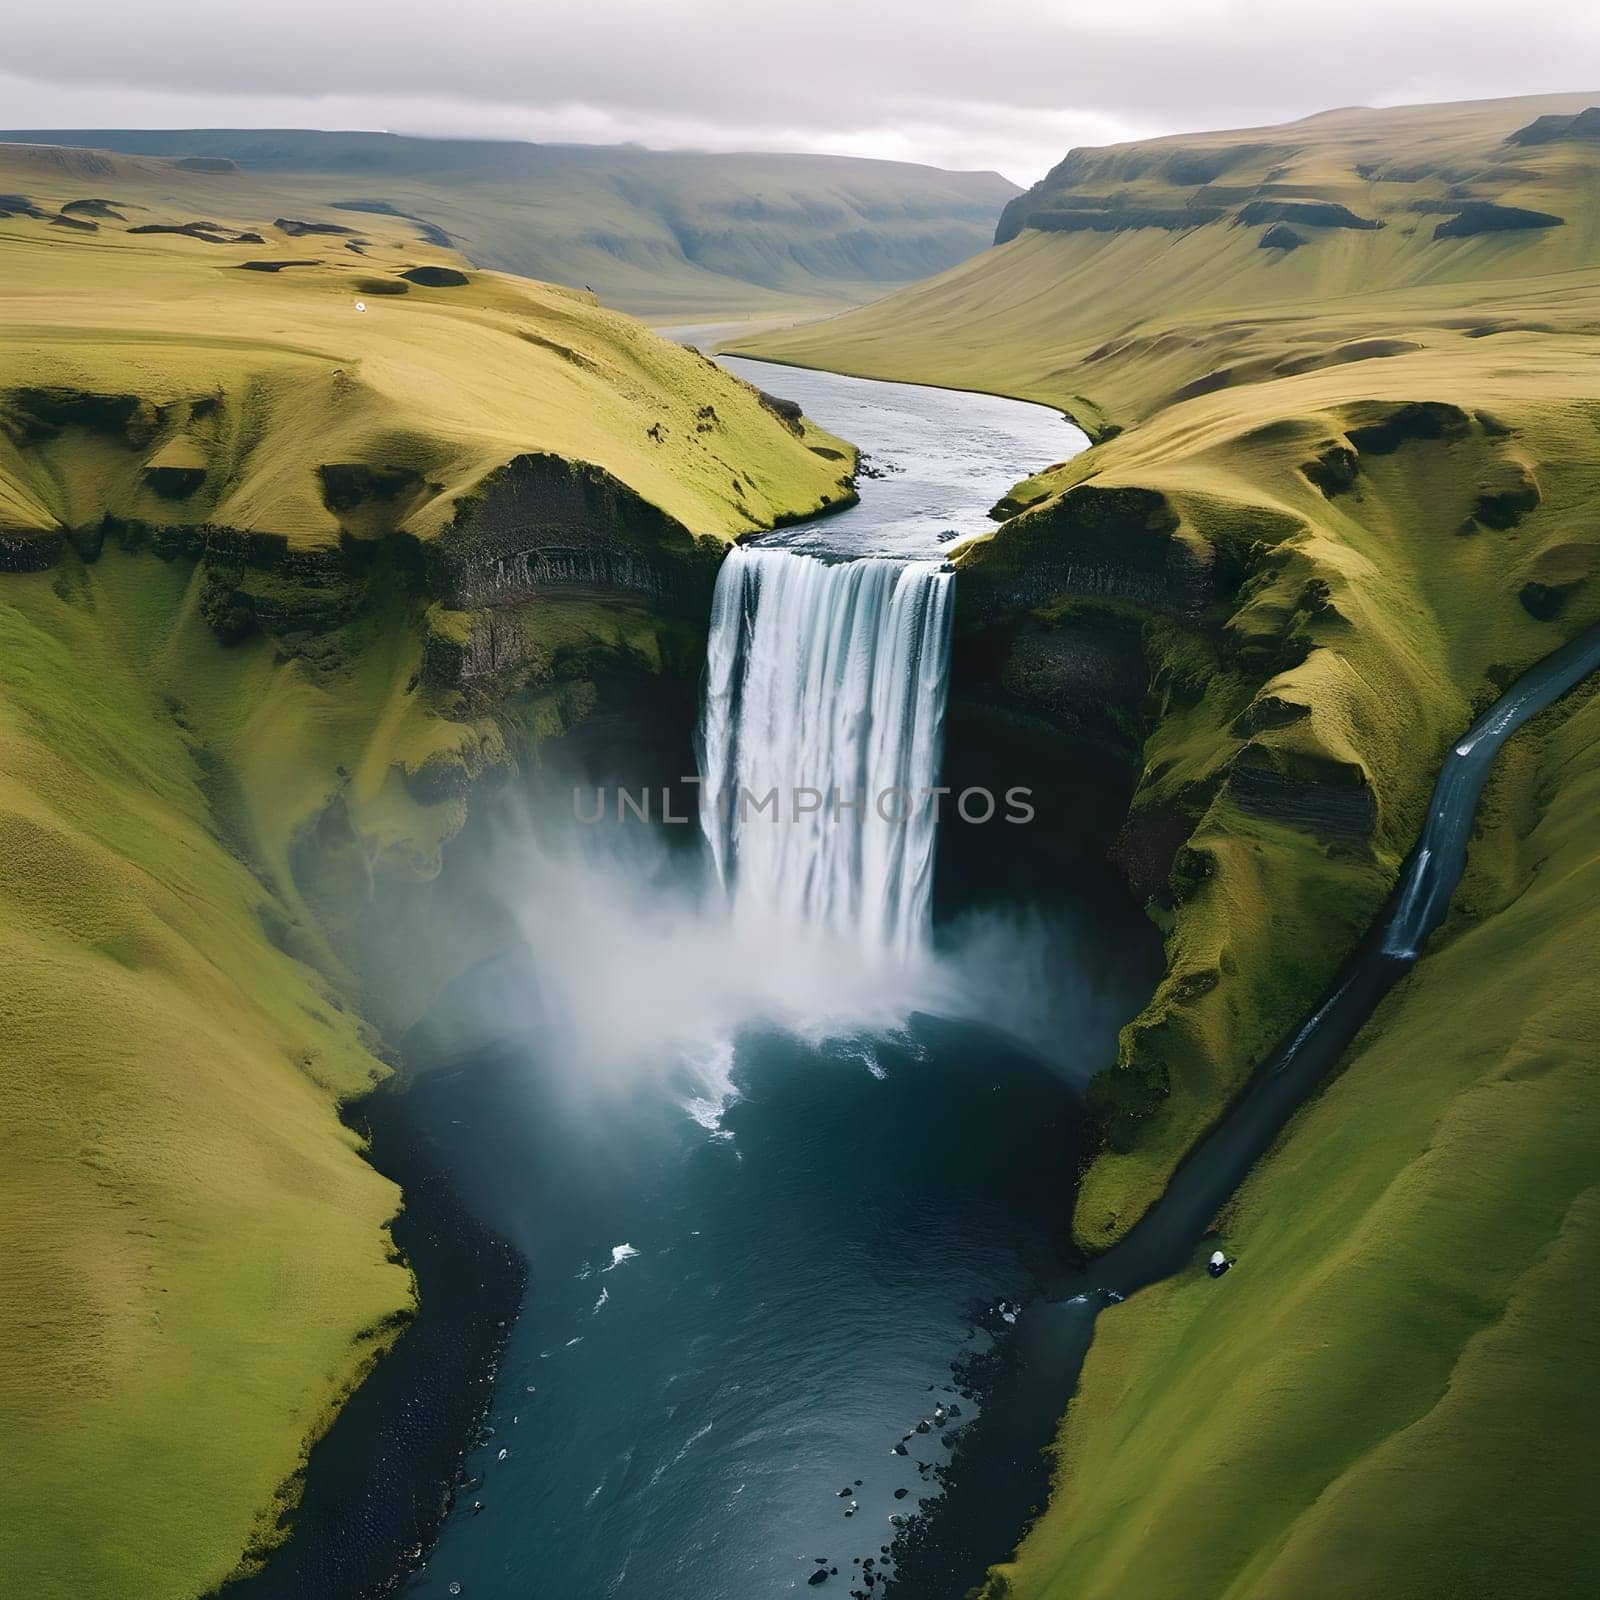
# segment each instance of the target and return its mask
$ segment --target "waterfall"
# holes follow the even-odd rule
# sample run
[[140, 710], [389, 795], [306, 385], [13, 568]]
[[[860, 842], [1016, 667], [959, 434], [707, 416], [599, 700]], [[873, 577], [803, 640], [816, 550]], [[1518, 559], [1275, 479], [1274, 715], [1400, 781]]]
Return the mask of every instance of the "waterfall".
[[856, 943], [864, 952], [906, 958], [921, 949], [929, 926], [943, 723], [947, 691], [953, 574], [943, 562], [869, 558], [833, 563], [795, 552], [741, 548], [730, 551], [719, 573], [712, 609], [700, 747], [702, 825], [736, 917], [792, 937], [820, 932]]

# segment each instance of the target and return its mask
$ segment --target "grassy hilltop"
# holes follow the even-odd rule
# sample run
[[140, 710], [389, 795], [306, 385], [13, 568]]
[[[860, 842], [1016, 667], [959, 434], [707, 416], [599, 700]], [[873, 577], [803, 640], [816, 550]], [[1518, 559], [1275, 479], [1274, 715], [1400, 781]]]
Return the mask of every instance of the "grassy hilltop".
[[[1098, 441], [1086, 454], [1019, 487], [997, 511], [1009, 519], [963, 554], [958, 628], [985, 643], [1009, 714], [1052, 738], [1075, 683], [1037, 665], [1091, 649], [1133, 651], [1146, 689], [1120, 711], [1138, 787], [1115, 852], [1167, 935], [1168, 976], [1091, 1090], [1108, 1142], [1085, 1176], [1075, 1225], [1089, 1249], [1119, 1238], [1159, 1193], [1174, 1165], [1326, 983], [1395, 880], [1447, 742], [1518, 672], [1600, 615], [1600, 151], [1588, 96], [1323, 114], [1291, 125], [1077, 151], [1005, 212], [996, 250], [875, 306], [749, 344], [772, 359], [1012, 393], [1066, 408]], [[1553, 714], [1501, 778], [1456, 919], [1369, 1029], [1348, 1068], [1256, 1173], [1223, 1226], [1244, 1265], [1223, 1285], [1175, 1280], [1108, 1315], [1063, 1433], [1059, 1492], [995, 1594], [1235, 1595], [1572, 1593], [1542, 1560], [1593, 1576], [1598, 1562], [1572, 1484], [1571, 1409], [1594, 1396], [1572, 1373], [1593, 1309], [1592, 1017], [1580, 969], [1594, 910], [1592, 703]], [[1374, 1532], [1385, 1499], [1407, 1505], [1407, 1526]]]
[[[307, 1446], [410, 1315], [413, 1286], [385, 1231], [400, 1198], [365, 1162], [337, 1107], [388, 1071], [369, 1015], [404, 1022], [447, 974], [426, 952], [468, 956], [490, 913], [440, 896], [440, 866], [477, 778], [506, 772], [595, 707], [607, 676], [693, 672], [708, 579], [723, 540], [848, 494], [849, 449], [705, 361], [571, 291], [480, 272], [401, 221], [314, 209], [251, 211], [258, 194], [239, 178], [88, 152], [0, 149], [0, 962], [8, 975], [0, 1005], [0, 1241], [9, 1285], [0, 1310], [0, 1564], [8, 1592], [87, 1600], [196, 1596], [269, 1546]], [[358, 954], [374, 930], [397, 941], [385, 988]]]
[[96, 148], [214, 168], [259, 196], [253, 216], [300, 215], [295, 206], [329, 206], [351, 224], [379, 215], [410, 219], [410, 234], [454, 247], [481, 267], [593, 290], [605, 303], [658, 322], [814, 315], [866, 300], [956, 264], [987, 246], [998, 210], [1018, 191], [993, 172], [953, 172], [911, 164], [828, 156], [658, 152], [633, 147], [567, 146], [294, 130], [44, 131], [0, 134], [0, 139]]
[[[730, 537], [836, 493], [839, 471], [776, 420], [748, 387], [724, 385], [702, 361], [576, 291], [470, 270], [453, 251], [420, 241], [403, 220], [306, 207], [291, 213], [246, 211], [264, 197], [231, 174], [189, 173], [165, 161], [0, 145], [0, 262], [3, 266], [6, 434], [0, 443], [5, 486], [0, 525], [8, 536], [88, 528], [106, 514], [170, 527], [211, 525], [281, 535], [294, 547], [378, 536], [401, 525], [423, 540], [437, 535], [496, 469], [530, 451], [591, 461], [694, 532]], [[698, 416], [713, 388], [716, 416]]]

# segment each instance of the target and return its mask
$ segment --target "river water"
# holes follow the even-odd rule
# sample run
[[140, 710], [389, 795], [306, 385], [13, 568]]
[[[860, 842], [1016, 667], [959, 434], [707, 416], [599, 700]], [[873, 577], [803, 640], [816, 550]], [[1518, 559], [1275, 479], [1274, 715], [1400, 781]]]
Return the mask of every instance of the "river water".
[[720, 363], [756, 386], [800, 403], [807, 416], [861, 449], [860, 504], [832, 516], [763, 537], [762, 545], [811, 552], [829, 559], [875, 555], [927, 558], [941, 556], [961, 538], [994, 526], [986, 514], [1018, 481], [1081, 452], [1090, 442], [1080, 429], [1049, 408], [995, 396], [857, 378], [727, 356]]
[[[1080, 1123], [1077, 1086], [1114, 1051], [1116, 1027], [1149, 988], [1149, 951], [1124, 961], [1072, 905], [1043, 914], [969, 913], [959, 928], [932, 928], [933, 821], [886, 826], [869, 811], [860, 827], [811, 814], [768, 822], [710, 821], [698, 865], [663, 858], [619, 826], [575, 843], [535, 816], [522, 861], [507, 855], [507, 882], [526, 884], [528, 951], [457, 988], [451, 1014], [495, 1021], [502, 1038], [452, 1055], [460, 1029], [439, 1024], [410, 1097], [468, 1208], [528, 1260], [529, 1286], [498, 1371], [487, 1433], [437, 1545], [406, 1594], [737, 1600], [806, 1588], [821, 1570], [832, 1593], [881, 1589], [898, 1525], [926, 1500], [1031, 1307], [1060, 1286]], [[1019, 477], [1083, 448], [1083, 435], [1055, 413], [1015, 402], [729, 361], [867, 452], [860, 506], [729, 555], [712, 618], [701, 762], [708, 783], [919, 789], [937, 782], [953, 585], [944, 557]]]
[[[619, 825], [574, 838], [536, 810], [507, 826], [504, 891], [522, 917], [527, 949], [465, 980], [406, 1052], [417, 1076], [399, 1102], [430, 1148], [404, 1237], [432, 1310], [355, 1400], [312, 1460], [302, 1532], [250, 1590], [252, 1599], [347, 1600], [366, 1594], [741, 1600], [818, 1585], [823, 1592], [953, 1600], [1013, 1546], [1045, 1485], [1040, 1453], [1069, 1397], [1100, 1306], [1193, 1263], [1208, 1220], [1422, 944], [1450, 898], [1483, 774], [1506, 734], [1600, 661], [1600, 629], [1537, 667], [1465, 735], [1441, 773], [1425, 833], [1388, 911], [1316, 1013], [1266, 1068], [1124, 1244], [1087, 1268], [1064, 1250], [1080, 1124], [1077, 1086], [1103, 1062], [1155, 976], [1151, 948], [1114, 937], [1083, 907], [981, 909], [956, 925], [933, 926], [926, 883], [937, 835], [916, 836], [895, 859], [818, 835], [800, 852], [714, 819], [699, 853]], [[713, 619], [702, 766], [746, 781], [793, 766], [807, 783], [893, 756], [910, 780], [937, 772], [949, 577], [941, 556], [1015, 479], [1082, 443], [1060, 419], [1031, 407], [981, 400], [983, 444], [967, 431], [975, 397], [737, 363], [874, 456], [858, 509], [737, 553], [725, 566]], [[418, 1571], [402, 1540], [431, 1532], [435, 1515], [405, 1469], [419, 1439], [449, 1435], [486, 1386], [489, 1417], [436, 1546]], [[527, 1262], [527, 1289], [495, 1262], [503, 1239]]]

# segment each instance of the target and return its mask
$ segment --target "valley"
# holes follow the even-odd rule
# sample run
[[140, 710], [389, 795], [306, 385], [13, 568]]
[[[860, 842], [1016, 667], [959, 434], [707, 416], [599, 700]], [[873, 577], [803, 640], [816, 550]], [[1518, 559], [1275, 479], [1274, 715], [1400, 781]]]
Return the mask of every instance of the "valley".
[[[247, 131], [0, 135], [0, 203], [0, 934], [7, 970], [0, 1239], [20, 1291], [0, 1311], [0, 1427], [24, 1469], [0, 1487], [0, 1563], [30, 1593], [93, 1596], [597, 1593], [740, 1597], [808, 1585], [908, 1600], [1581, 1594], [1600, 1573], [1582, 1476], [1594, 1307], [1595, 644], [1600, 618], [1600, 158], [1587, 94], [1327, 113], [1286, 125], [1073, 150], [1036, 186], [900, 163]], [[773, 827], [738, 796], [871, 792], [1025, 794], [1028, 827], [925, 820], [829, 831], [825, 804]], [[585, 827], [584, 793], [660, 795], [654, 819]]]

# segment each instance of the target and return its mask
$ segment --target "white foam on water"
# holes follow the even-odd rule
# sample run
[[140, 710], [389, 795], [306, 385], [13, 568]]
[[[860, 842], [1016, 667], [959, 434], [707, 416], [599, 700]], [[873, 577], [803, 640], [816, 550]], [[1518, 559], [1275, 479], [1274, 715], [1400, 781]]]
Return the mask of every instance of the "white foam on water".
[[704, 1425], [692, 1433], [670, 1461], [659, 1464], [652, 1473], [650, 1480], [651, 1487], [657, 1484], [665, 1473], [680, 1464], [687, 1456], [692, 1447], [709, 1433], [714, 1426], [714, 1421], [708, 1420]]
[[640, 1252], [628, 1243], [625, 1242], [614, 1247], [611, 1252], [611, 1260], [609, 1265], [601, 1270], [608, 1273], [627, 1261], [638, 1256]]
[[733, 1040], [715, 1040], [697, 1060], [687, 1063], [690, 1075], [696, 1080], [702, 1092], [684, 1098], [680, 1103], [693, 1121], [719, 1139], [732, 1139], [732, 1133], [722, 1126], [722, 1118], [726, 1111], [739, 1097], [732, 1075], [736, 1057]]

